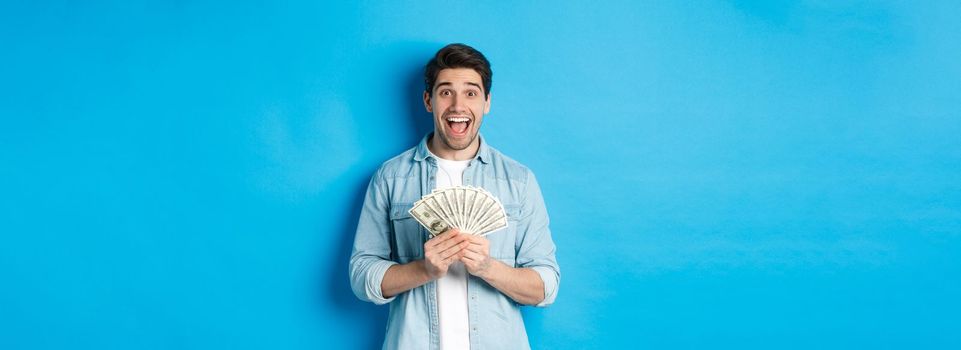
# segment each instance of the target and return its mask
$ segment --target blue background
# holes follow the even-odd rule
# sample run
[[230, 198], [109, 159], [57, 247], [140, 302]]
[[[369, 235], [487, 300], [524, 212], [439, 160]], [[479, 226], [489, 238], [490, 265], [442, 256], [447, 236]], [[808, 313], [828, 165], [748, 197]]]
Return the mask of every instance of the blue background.
[[265, 2], [7, 2], [0, 10], [0, 349], [256, 349], [377, 348], [382, 340], [386, 309], [357, 301], [348, 287], [347, 262], [363, 192], [370, 175], [382, 161], [414, 145], [432, 126], [420, 100], [422, 63], [447, 42], [466, 42], [485, 52], [494, 65], [492, 110], [481, 129], [492, 145], [535, 170], [545, 195], [562, 270], [561, 291], [554, 307], [524, 311], [532, 343], [538, 349], [622, 348], [813, 349], [961, 347], [961, 6], [957, 1], [891, 2], [832, 1], [556, 2], [505, 4], [364, 1], [340, 6], [311, 1]]

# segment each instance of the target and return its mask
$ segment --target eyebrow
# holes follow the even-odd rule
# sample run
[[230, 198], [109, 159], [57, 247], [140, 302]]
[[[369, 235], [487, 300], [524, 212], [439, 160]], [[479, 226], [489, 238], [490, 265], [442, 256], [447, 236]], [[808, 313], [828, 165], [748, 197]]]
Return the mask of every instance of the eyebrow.
[[[453, 86], [454, 85], [450, 82], [442, 82], [435, 85], [435, 90], [445, 85], [449, 86]], [[475, 87], [483, 91], [483, 88], [479, 85], [476, 83], [470, 82], [466, 82], [465, 84], [474, 86]]]

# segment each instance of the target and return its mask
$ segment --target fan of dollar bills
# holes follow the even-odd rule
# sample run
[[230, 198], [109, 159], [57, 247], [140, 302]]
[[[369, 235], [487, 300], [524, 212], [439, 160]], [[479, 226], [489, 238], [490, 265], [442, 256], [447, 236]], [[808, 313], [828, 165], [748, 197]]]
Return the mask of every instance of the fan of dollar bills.
[[504, 207], [496, 197], [482, 188], [467, 186], [458, 186], [434, 191], [415, 202], [409, 213], [434, 236], [441, 234], [451, 228], [457, 228], [462, 232], [475, 235], [483, 236], [506, 227], [508, 222]]

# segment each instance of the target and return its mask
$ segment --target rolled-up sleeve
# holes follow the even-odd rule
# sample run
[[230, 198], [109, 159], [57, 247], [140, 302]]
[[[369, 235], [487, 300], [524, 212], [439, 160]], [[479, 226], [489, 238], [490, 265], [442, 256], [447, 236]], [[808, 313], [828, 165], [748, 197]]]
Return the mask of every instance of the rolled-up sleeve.
[[389, 199], [387, 195], [387, 186], [382, 173], [383, 169], [379, 169], [372, 178], [367, 189], [356, 232], [349, 267], [350, 282], [353, 293], [361, 300], [371, 302], [378, 305], [389, 303], [395, 297], [385, 298], [382, 292], [381, 284], [388, 268], [398, 263], [390, 259], [390, 237], [391, 231], [388, 214], [389, 210]]
[[560, 271], [555, 254], [556, 248], [551, 236], [548, 213], [538, 184], [533, 174], [529, 172], [527, 176], [524, 199], [522, 200], [521, 217], [518, 221], [518, 237], [515, 248], [517, 252], [517, 267], [530, 268], [539, 274], [544, 284], [544, 299], [534, 306], [545, 307], [554, 303], [559, 289]]

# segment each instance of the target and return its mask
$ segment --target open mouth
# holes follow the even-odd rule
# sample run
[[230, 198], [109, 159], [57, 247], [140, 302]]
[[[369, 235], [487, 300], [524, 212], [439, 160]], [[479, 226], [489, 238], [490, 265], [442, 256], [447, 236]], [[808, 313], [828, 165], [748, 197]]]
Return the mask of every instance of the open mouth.
[[446, 120], [448, 127], [452, 136], [466, 136], [468, 130], [472, 121], [467, 117], [458, 117], [447, 116]]

